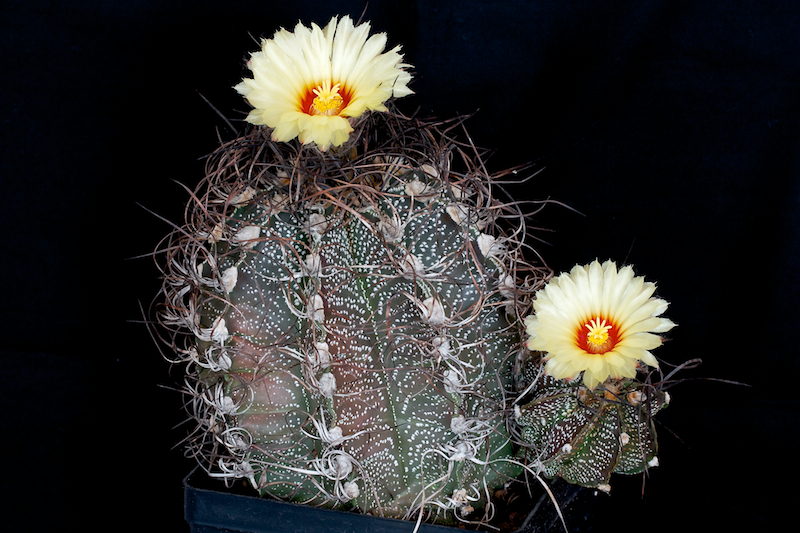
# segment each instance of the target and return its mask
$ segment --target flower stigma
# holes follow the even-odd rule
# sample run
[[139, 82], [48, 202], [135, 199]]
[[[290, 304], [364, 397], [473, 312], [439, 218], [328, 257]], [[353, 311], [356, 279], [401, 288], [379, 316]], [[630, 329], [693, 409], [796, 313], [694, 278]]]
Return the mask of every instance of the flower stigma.
[[340, 93], [340, 84], [338, 83], [332, 86], [330, 81], [324, 81], [311, 91], [315, 96], [308, 109], [308, 114], [313, 115], [336, 116], [345, 106], [345, 101]]
[[617, 337], [613, 329], [613, 325], [608, 323], [606, 320], [600, 317], [596, 317], [582, 327], [588, 330], [585, 335], [585, 344], [581, 343], [583, 349], [589, 353], [596, 354], [602, 354], [608, 352], [616, 345]]

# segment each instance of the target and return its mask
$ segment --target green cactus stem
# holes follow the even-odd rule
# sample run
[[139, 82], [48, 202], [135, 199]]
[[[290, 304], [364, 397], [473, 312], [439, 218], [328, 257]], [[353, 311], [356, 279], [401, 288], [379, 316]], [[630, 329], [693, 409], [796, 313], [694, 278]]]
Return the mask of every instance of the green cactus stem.
[[458, 144], [435, 127], [391, 112], [378, 114], [364, 122], [358, 140], [333, 155], [291, 143], [273, 143], [257, 129], [221, 146], [208, 160], [207, 176], [192, 196], [185, 225], [160, 245], [166, 256], [161, 321], [186, 373], [189, 412], [196, 426], [186, 446], [214, 478], [247, 479], [260, 493], [280, 499], [408, 519], [487, 521], [492, 513], [491, 494], [521, 472], [507, 422], [514, 398], [513, 367], [522, 353], [523, 318], [530, 310], [530, 298], [550, 271], [524, 262], [521, 251], [526, 225], [518, 205], [497, 199], [498, 190], [473, 147]]

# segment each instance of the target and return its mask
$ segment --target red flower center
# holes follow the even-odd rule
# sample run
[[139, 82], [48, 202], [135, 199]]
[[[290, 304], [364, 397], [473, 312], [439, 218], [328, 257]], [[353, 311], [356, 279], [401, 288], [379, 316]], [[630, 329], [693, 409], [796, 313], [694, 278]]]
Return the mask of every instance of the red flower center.
[[338, 83], [332, 85], [330, 81], [325, 81], [314, 87], [308, 88], [301, 99], [300, 106], [301, 111], [310, 115], [319, 115], [332, 116], [339, 115], [341, 110], [345, 109], [349, 104], [352, 97], [349, 91]]
[[592, 319], [587, 323], [580, 327], [577, 332], [577, 342], [579, 347], [588, 353], [597, 354], [603, 354], [613, 349], [619, 340], [619, 331], [615, 324], [601, 317], [597, 317]]

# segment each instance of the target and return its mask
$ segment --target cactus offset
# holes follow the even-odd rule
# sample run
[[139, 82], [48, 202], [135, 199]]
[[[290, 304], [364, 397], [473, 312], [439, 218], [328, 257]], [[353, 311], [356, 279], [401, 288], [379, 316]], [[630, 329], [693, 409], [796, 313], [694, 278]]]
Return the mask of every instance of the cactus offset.
[[[190, 364], [188, 376], [192, 413], [199, 427], [188, 447], [215, 477], [248, 478], [265, 495], [318, 505], [353, 507], [379, 515], [410, 518], [422, 508], [444, 520], [467, 516], [486, 505], [486, 495], [521, 472], [506, 426], [513, 385], [512, 368], [521, 351], [522, 316], [529, 295], [542, 279], [538, 272], [523, 262], [513, 236], [503, 234], [495, 220], [515, 215], [524, 228], [519, 212], [491, 196], [491, 179], [452, 141], [433, 128], [399, 116], [384, 114], [367, 122], [363, 136], [380, 145], [373, 149], [356, 148], [334, 155], [267, 141], [258, 130], [222, 146], [209, 160], [207, 181], [198, 189], [187, 225], [175, 234], [165, 275], [167, 303], [162, 323], [191, 332], [179, 350]], [[450, 167], [458, 153], [466, 166], [461, 172]]]
[[669, 396], [656, 385], [648, 385], [636, 380], [610, 380], [599, 389], [589, 390], [579, 382], [558, 380], [546, 375], [537, 375], [540, 368], [538, 359], [532, 356], [527, 362], [527, 367], [520, 389], [527, 385], [531, 393], [520, 396], [516, 416], [520, 442], [524, 442], [525, 454], [534, 469], [549, 478], [560, 477], [571, 483], [606, 490], [612, 473], [637, 474], [656, 464], [656, 435], [652, 417], [668, 404]]

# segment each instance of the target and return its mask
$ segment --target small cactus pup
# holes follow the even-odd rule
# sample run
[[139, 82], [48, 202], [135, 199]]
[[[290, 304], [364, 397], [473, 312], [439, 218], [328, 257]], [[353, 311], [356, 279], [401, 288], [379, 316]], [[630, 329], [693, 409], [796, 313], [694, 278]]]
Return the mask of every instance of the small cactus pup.
[[293, 34], [281, 29], [249, 62], [254, 76], [236, 87], [255, 107], [247, 119], [257, 126], [221, 146], [207, 159], [207, 175], [192, 195], [184, 224], [162, 242], [164, 284], [159, 319], [180, 362], [186, 365], [187, 408], [196, 427], [186, 441], [188, 450], [213, 478], [244, 479], [266, 497], [404, 519], [485, 522], [492, 516], [491, 494], [523, 471], [506, 423], [513, 408], [514, 368], [524, 349], [524, 317], [530, 310], [530, 297], [550, 272], [525, 262], [521, 254], [526, 221], [517, 204], [496, 198], [499, 190], [474, 148], [456, 143], [435, 124], [404, 117], [386, 105], [388, 98], [407, 94], [408, 76], [397, 48], [382, 54], [386, 36], [368, 36], [368, 24], [356, 26], [346, 17], [323, 28], [298, 25]]
[[553, 278], [534, 296], [534, 314], [525, 319], [529, 337], [526, 343], [531, 352], [521, 361], [517, 387], [524, 392], [517, 398], [515, 408], [516, 428], [532, 468], [550, 478], [558, 476], [569, 482], [606, 491], [610, 490], [609, 480], [612, 473], [636, 474], [658, 464], [656, 435], [652, 417], [669, 403], [669, 396], [652, 377], [659, 364], [650, 351], [664, 341], [659, 334], [671, 330], [676, 324], [660, 316], [668, 307], [668, 302], [653, 296], [656, 286], [635, 275], [629, 265], [618, 270], [615, 262], [594, 262]]

